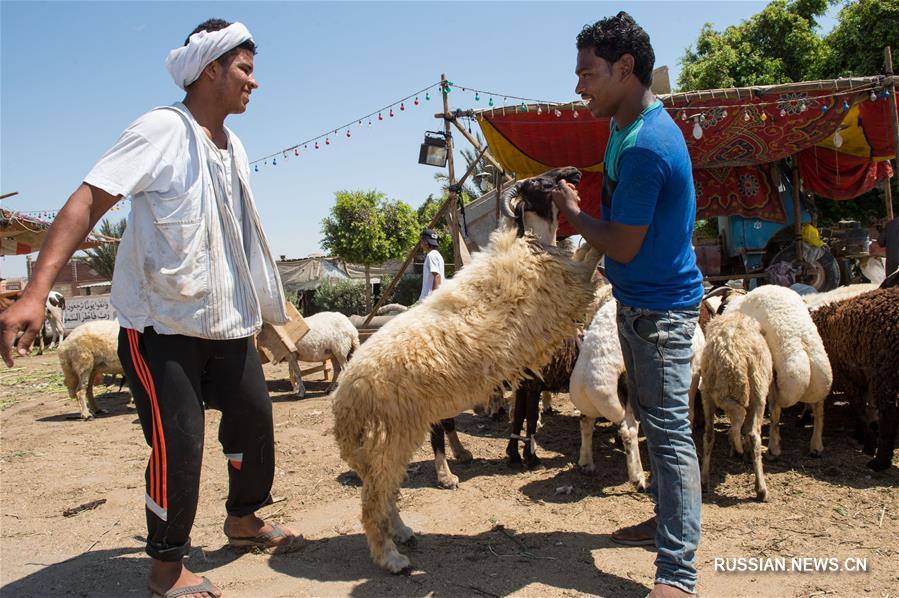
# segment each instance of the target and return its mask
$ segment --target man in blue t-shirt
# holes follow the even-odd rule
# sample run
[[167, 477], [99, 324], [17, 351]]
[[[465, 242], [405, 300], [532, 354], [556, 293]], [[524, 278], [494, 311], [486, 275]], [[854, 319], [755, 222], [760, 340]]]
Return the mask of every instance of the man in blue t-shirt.
[[690, 159], [682, 133], [650, 89], [654, 57], [648, 34], [625, 11], [585, 27], [577, 38], [577, 90], [594, 117], [611, 117], [611, 134], [606, 151], [601, 220], [581, 212], [576, 189], [566, 183], [553, 197], [561, 212], [588, 243], [606, 254], [606, 272], [618, 303], [617, 325], [627, 371], [629, 401], [634, 404], [647, 439], [652, 474], [650, 491], [655, 503], [655, 516], [642, 523], [616, 531], [611, 539], [624, 544], [655, 544], [657, 549], [655, 586], [650, 595], [654, 598], [692, 594], [696, 585], [695, 553], [699, 542], [701, 498], [698, 461], [689, 423], [688, 393], [691, 377], [692, 341], [704, 288], [691, 242], [696, 207]]

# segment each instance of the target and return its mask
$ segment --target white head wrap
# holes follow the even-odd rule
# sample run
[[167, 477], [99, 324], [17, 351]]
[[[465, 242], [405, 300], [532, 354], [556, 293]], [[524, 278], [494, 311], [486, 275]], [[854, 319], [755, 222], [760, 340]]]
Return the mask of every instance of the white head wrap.
[[184, 90], [191, 84], [197, 80], [205, 67], [214, 60], [248, 40], [253, 40], [246, 26], [238, 21], [220, 30], [211, 32], [201, 31], [190, 36], [188, 44], [170, 51], [165, 61], [166, 67], [177, 85]]

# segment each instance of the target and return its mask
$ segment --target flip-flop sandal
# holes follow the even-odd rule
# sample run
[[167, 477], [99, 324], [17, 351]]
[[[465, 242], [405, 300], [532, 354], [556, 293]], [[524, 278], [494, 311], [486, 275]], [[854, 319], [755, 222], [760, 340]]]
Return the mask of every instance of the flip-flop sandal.
[[202, 577], [202, 582], [200, 583], [175, 589], [171, 589], [163, 593], [156, 592], [151, 590], [151, 598], [177, 598], [183, 596], [194, 594], [206, 594], [215, 598], [222, 596], [222, 592], [205, 577]]
[[[251, 548], [258, 549], [268, 554], [283, 554], [297, 551], [305, 546], [305, 540], [302, 535], [288, 534], [285, 528], [279, 525], [274, 525], [271, 531], [258, 534], [252, 537], [229, 537], [228, 542], [229, 545], [236, 548]], [[279, 538], [287, 538], [276, 543], [272, 541]]]
[[[630, 546], [655, 546], [656, 542], [655, 539], [656, 529], [646, 522], [622, 528], [611, 534], [610, 539], [614, 542], [618, 544]], [[638, 533], [645, 529], [645, 534]]]

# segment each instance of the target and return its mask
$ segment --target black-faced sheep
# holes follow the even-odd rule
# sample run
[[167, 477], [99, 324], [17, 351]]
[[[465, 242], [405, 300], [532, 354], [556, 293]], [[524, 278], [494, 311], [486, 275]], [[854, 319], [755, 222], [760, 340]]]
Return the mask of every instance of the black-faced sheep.
[[[394, 539], [404, 543], [414, 534], [401, 520], [395, 500], [410, 458], [426, 436], [432, 424], [463, 411], [484, 400], [505, 381], [523, 378], [525, 370], [539, 371], [551, 358], [553, 349], [576, 333], [576, 321], [581, 318], [595, 297], [591, 279], [600, 255], [586, 249], [572, 258], [528, 233], [520, 238], [513, 229], [495, 231], [487, 248], [473, 256], [472, 262], [414, 309], [396, 317], [363, 344], [345, 369], [333, 396], [334, 430], [341, 456], [362, 478], [362, 521], [374, 561], [394, 573], [409, 567], [409, 559], [398, 552]], [[553, 206], [548, 231], [556, 232], [557, 212]]]
[[88, 419], [100, 411], [93, 396], [93, 384], [97, 374], [106, 374], [125, 375], [117, 353], [119, 330], [119, 324], [115, 321], [94, 321], [79, 325], [60, 345], [58, 355], [64, 376], [64, 383], [71, 398], [77, 399], [82, 419]]
[[867, 465], [876, 471], [890, 467], [896, 438], [897, 420], [897, 394], [899, 390], [899, 288], [877, 289], [849, 299], [823, 306], [813, 312], [812, 318], [822, 339], [833, 370], [833, 388], [843, 391], [865, 423], [864, 427], [866, 452], [873, 453], [874, 438], [868, 411], [873, 407], [879, 414], [876, 456]]
[[763, 472], [761, 430], [765, 407], [773, 376], [773, 368], [771, 354], [758, 322], [742, 312], [734, 311], [712, 319], [707, 326], [701, 365], [702, 376], [700, 385], [705, 422], [704, 443], [701, 476], [703, 487], [710, 491], [710, 478], [711, 456], [714, 443], [714, 415], [716, 407], [724, 410], [731, 424], [730, 435], [732, 451], [751, 457], [755, 474], [757, 499], [767, 501], [767, 489]]

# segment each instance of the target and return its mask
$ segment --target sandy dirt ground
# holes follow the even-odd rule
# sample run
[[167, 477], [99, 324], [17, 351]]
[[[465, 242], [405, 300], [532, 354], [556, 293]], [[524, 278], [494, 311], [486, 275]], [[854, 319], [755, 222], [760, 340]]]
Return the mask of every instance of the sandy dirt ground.
[[[419, 535], [414, 545], [404, 548], [415, 568], [408, 576], [383, 573], [370, 560], [359, 520], [359, 482], [340, 459], [332, 435], [332, 413], [325, 383], [311, 378], [306, 400], [292, 398], [284, 366], [267, 366], [277, 437], [276, 503], [259, 513], [270, 520], [286, 523], [306, 536], [309, 544], [300, 552], [279, 556], [237, 552], [227, 547], [221, 531], [227, 487], [226, 462], [216, 439], [219, 413], [209, 410], [200, 501], [188, 567], [209, 577], [231, 597], [282, 596], [502, 596], [510, 594], [540, 596], [645, 596], [654, 578], [653, 553], [646, 549], [618, 547], [608, 537], [615, 528], [642, 520], [652, 512], [648, 496], [633, 492], [626, 479], [624, 456], [612, 443], [614, 428], [608, 423], [597, 425], [594, 445], [597, 474], [584, 476], [576, 467], [579, 435], [576, 413], [564, 394], [557, 398], [558, 413], [547, 417], [538, 439], [546, 470], [530, 472], [508, 468], [503, 458], [509, 423], [465, 412], [456, 419], [461, 438], [476, 458], [469, 464], [450, 463], [462, 483], [457, 490], [438, 489], [427, 442], [416, 454], [399, 502], [404, 517]], [[78, 421], [75, 402], [67, 398], [55, 353], [18, 360], [15, 369], [0, 372], [0, 595], [11, 596], [146, 596], [144, 540], [143, 475], [148, 454], [135, 412], [117, 386], [99, 387], [99, 402], [109, 413], [90, 421]], [[847, 405], [828, 403], [824, 457], [814, 459], [807, 456], [811, 429], [795, 426], [795, 412], [785, 414], [782, 458], [766, 465], [770, 503], [755, 503], [751, 467], [729, 456], [723, 421], [719, 421], [713, 467], [714, 493], [704, 498], [699, 591], [703, 596], [899, 596], [899, 458], [888, 472], [872, 473], [848, 432], [851, 422]], [[789, 568], [793, 557], [835, 558], [840, 572], [715, 572], [715, 558], [784, 558]], [[63, 512], [96, 501], [106, 502], [66, 517]], [[847, 561], [867, 564], [867, 572], [847, 572]]]

